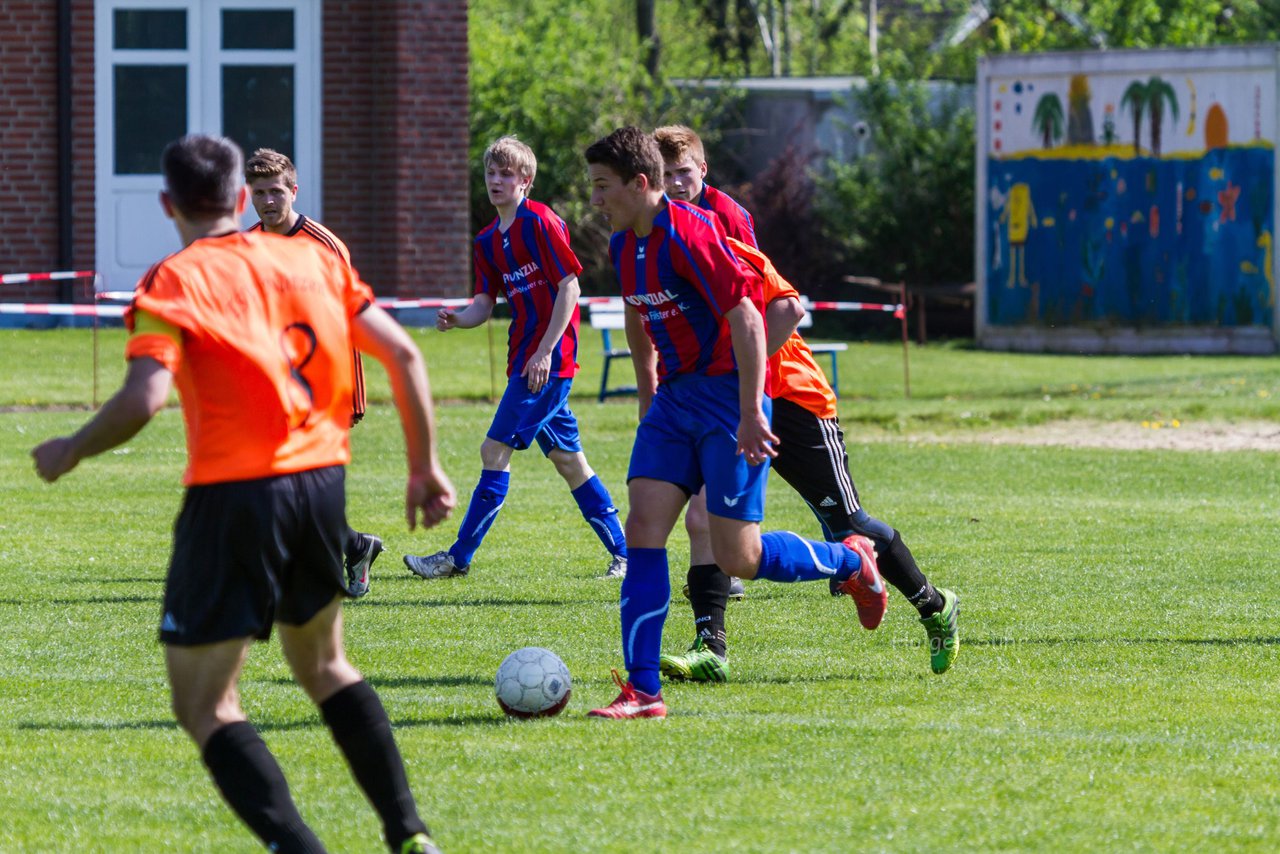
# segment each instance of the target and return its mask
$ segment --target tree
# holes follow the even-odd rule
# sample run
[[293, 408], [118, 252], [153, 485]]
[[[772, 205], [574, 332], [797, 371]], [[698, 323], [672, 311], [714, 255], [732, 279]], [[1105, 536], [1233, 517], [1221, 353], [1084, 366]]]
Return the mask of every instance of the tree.
[[1040, 97], [1033, 116], [1032, 123], [1033, 128], [1041, 134], [1045, 150], [1052, 148], [1054, 142], [1061, 139], [1063, 135], [1064, 115], [1062, 103], [1058, 95], [1053, 92]]
[[1140, 145], [1140, 133], [1143, 115], [1146, 109], [1148, 100], [1147, 85], [1140, 81], [1134, 80], [1125, 90], [1121, 99], [1121, 108], [1127, 108], [1132, 113], [1134, 133], [1133, 143], [1135, 156], [1140, 156], [1141, 152]]
[[1147, 107], [1149, 111], [1151, 127], [1151, 146], [1153, 155], [1159, 157], [1161, 149], [1162, 125], [1164, 104], [1167, 100], [1174, 120], [1178, 120], [1178, 107], [1176, 95], [1173, 88], [1168, 82], [1157, 76], [1153, 76], [1148, 82], [1146, 87]]
[[853, 92], [859, 113], [873, 130], [869, 153], [849, 163], [828, 160], [817, 182], [817, 210], [821, 224], [822, 252], [815, 245], [813, 253], [830, 255], [840, 271], [923, 284], [968, 282], [972, 277], [974, 234], [974, 112], [957, 97], [944, 98], [931, 109], [929, 90], [919, 83], [882, 77], [869, 80], [864, 90]]
[[641, 43], [644, 54], [645, 65], [650, 77], [657, 79], [659, 72], [659, 66], [661, 42], [656, 27], [656, 0], [636, 0], [636, 11], [637, 33]]
[[503, 0], [472, 0], [472, 15], [484, 25], [469, 27], [470, 95], [471, 231], [478, 231], [495, 217], [483, 183], [481, 157], [485, 148], [500, 135], [513, 134], [532, 147], [539, 161], [531, 196], [552, 206], [570, 227], [574, 248], [587, 269], [582, 278], [587, 287], [600, 288], [613, 280], [607, 262], [608, 225], [589, 207], [590, 190], [583, 153], [586, 146], [618, 127], [632, 124], [649, 128], [675, 121], [708, 128], [707, 138], [714, 139], [721, 104], [734, 104], [735, 93], [688, 94], [651, 77], [644, 68], [645, 45], [637, 38], [632, 7], [609, 0], [573, 0], [571, 13], [553, 2], [508, 3]]

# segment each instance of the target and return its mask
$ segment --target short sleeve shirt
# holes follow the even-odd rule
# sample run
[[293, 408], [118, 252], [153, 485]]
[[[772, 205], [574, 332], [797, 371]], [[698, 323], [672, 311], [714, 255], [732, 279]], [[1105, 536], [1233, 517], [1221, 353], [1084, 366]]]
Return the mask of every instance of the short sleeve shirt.
[[747, 297], [762, 305], [759, 283], [741, 267], [713, 215], [685, 203], [668, 199], [648, 235], [640, 238], [629, 228], [612, 235], [610, 252], [625, 303], [640, 314], [646, 332], [657, 349], [659, 382], [680, 374], [723, 375], [737, 370], [726, 313]]
[[[505, 297], [513, 313], [508, 332], [508, 376], [520, 375], [545, 334], [560, 292], [559, 285], [567, 276], [581, 274], [582, 267], [571, 248], [568, 228], [548, 205], [527, 199], [522, 202], [510, 227], [504, 233], [497, 219], [477, 235], [474, 242], [475, 292], [495, 299]], [[580, 311], [576, 305], [566, 330], [551, 355], [550, 377], [571, 377], [576, 374]]]
[[[152, 357], [175, 374], [186, 429], [189, 463], [183, 481], [189, 485], [257, 478], [347, 463], [352, 375], [350, 320], [374, 301], [372, 291], [342, 258], [311, 241], [300, 241], [265, 232], [239, 232], [200, 239], [152, 267], [139, 283], [125, 321], [133, 334], [126, 346], [126, 358]], [[156, 331], [156, 323], [137, 323], [139, 312], [159, 320], [164, 327], [177, 330], [178, 338]]]

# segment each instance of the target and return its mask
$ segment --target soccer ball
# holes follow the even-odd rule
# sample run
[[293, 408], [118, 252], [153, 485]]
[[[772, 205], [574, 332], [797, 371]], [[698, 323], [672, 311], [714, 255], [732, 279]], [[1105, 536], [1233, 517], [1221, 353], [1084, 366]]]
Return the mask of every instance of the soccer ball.
[[515, 651], [506, 657], [498, 669], [495, 681], [495, 692], [498, 703], [507, 715], [522, 718], [554, 716], [564, 709], [570, 699], [571, 689], [570, 675], [563, 661], [549, 650], [538, 647], [525, 647]]

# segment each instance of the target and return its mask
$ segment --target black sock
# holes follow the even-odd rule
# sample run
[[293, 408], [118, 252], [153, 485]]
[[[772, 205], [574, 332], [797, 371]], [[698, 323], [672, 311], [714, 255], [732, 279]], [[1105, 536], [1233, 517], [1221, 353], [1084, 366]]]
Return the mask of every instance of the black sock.
[[375, 691], [364, 680], [342, 689], [319, 705], [325, 723], [352, 770], [354, 776], [383, 822], [386, 840], [393, 851], [398, 851], [401, 843], [415, 834], [430, 832], [418, 815], [401, 756], [394, 740], [389, 719]]
[[344, 547], [344, 556], [350, 556], [358, 552], [362, 545], [363, 541], [362, 535], [353, 528], [349, 527], [345, 538]]
[[927, 617], [941, 610], [944, 604], [942, 598], [920, 570], [911, 552], [902, 539], [900, 534], [895, 528], [892, 541], [885, 547], [882, 542], [877, 542], [878, 553], [877, 562], [882, 577], [902, 593], [911, 605], [915, 607], [922, 617]]
[[716, 564], [691, 565], [687, 575], [690, 601], [695, 619], [695, 630], [707, 648], [723, 659], [726, 655], [726, 637], [724, 617], [731, 580]]
[[243, 721], [225, 725], [214, 732], [205, 744], [202, 757], [223, 797], [233, 810], [272, 851], [305, 854], [323, 854], [325, 848], [300, 816], [292, 799], [284, 776], [276, 760], [251, 724]]

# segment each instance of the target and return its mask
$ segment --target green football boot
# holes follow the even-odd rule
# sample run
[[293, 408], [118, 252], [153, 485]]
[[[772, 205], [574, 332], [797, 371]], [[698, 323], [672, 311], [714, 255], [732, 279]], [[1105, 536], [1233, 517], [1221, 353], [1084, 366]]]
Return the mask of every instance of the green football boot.
[[939, 675], [949, 669], [958, 653], [960, 642], [958, 630], [958, 595], [951, 591], [939, 588], [938, 591], [944, 602], [942, 610], [921, 620], [928, 635], [932, 670]]
[[400, 849], [400, 854], [441, 854], [440, 850], [429, 836], [424, 833], [418, 833], [403, 842]]
[[665, 654], [660, 657], [660, 673], [670, 679], [703, 682], [727, 682], [729, 667], [727, 661], [705, 647], [702, 638], [698, 636], [688, 651], [682, 654], [670, 655]]

